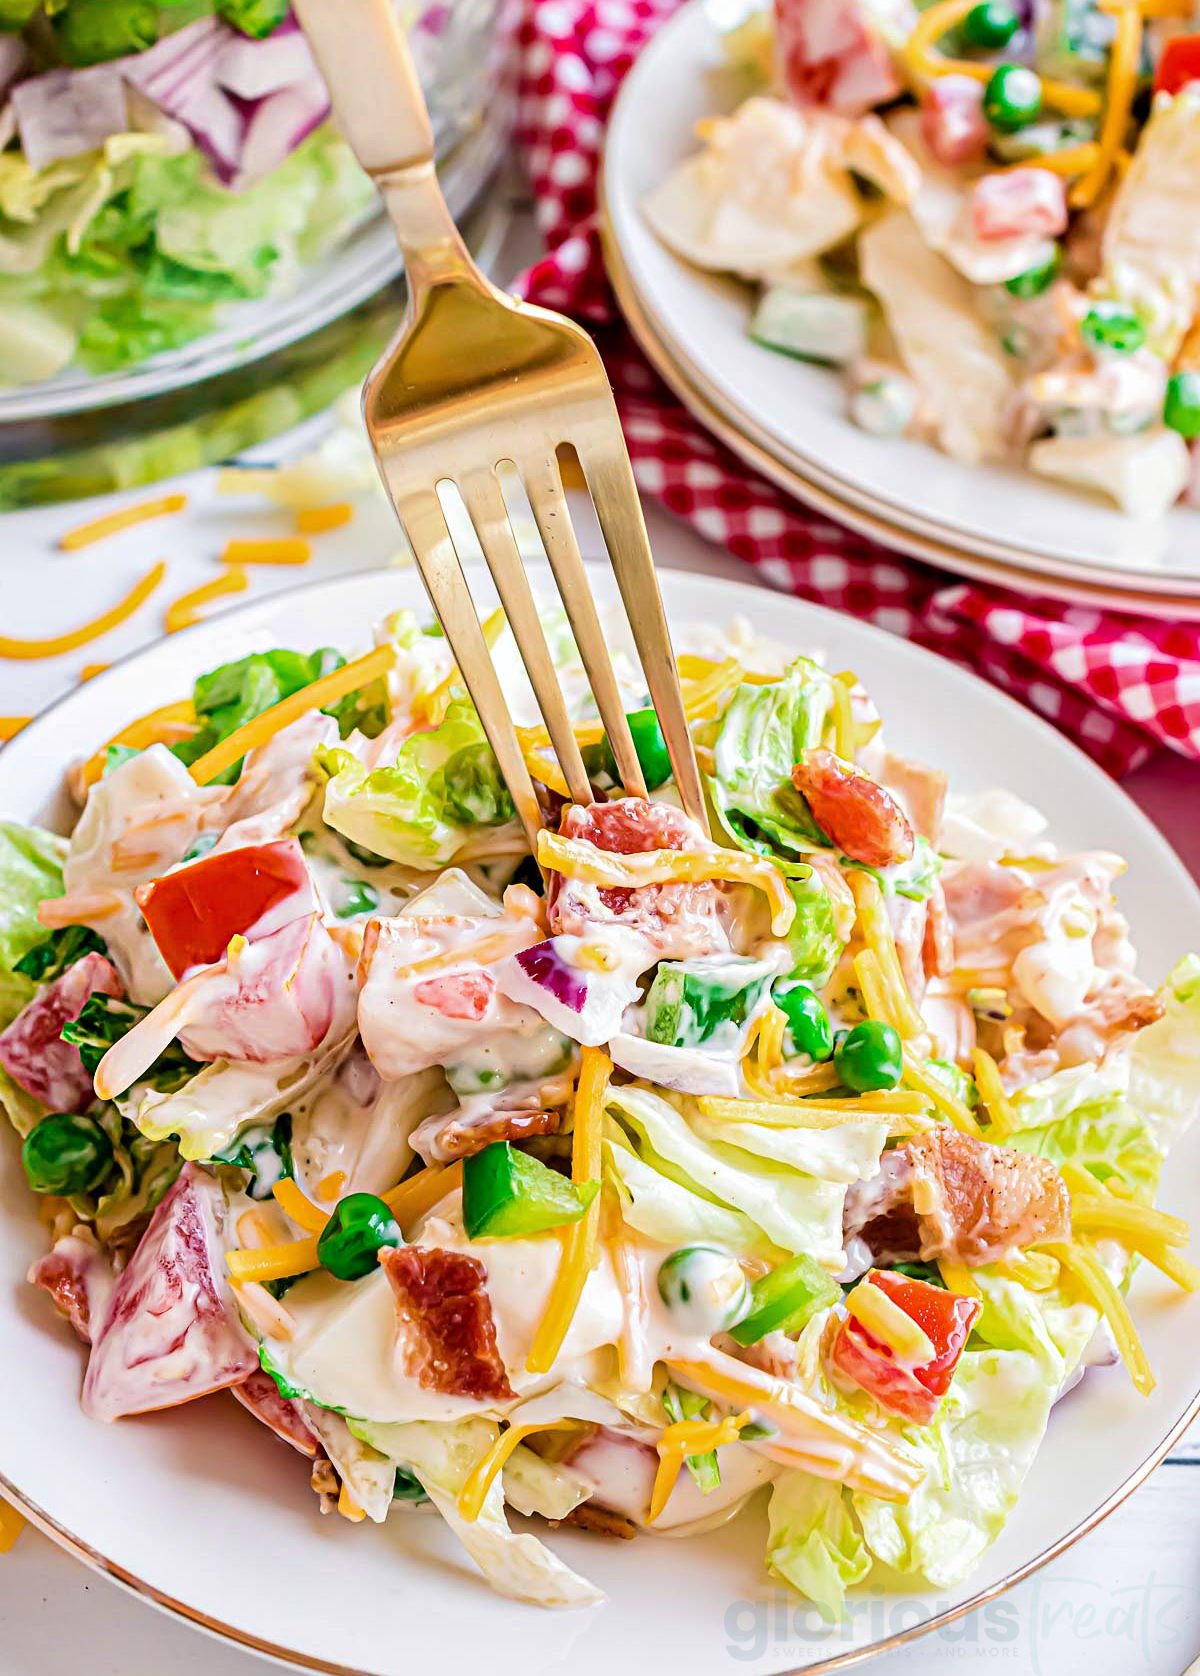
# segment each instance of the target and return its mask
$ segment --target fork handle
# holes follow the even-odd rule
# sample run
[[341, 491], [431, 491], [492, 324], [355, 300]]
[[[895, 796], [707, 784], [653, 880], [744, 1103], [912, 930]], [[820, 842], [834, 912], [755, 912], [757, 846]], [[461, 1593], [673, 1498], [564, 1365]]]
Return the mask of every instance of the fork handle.
[[484, 284], [460, 236], [438, 185], [434, 164], [434, 141], [428, 112], [409, 48], [392, 0], [295, 0], [295, 10], [328, 87], [339, 128], [363, 168], [377, 185], [396, 229], [413, 292], [451, 278]]

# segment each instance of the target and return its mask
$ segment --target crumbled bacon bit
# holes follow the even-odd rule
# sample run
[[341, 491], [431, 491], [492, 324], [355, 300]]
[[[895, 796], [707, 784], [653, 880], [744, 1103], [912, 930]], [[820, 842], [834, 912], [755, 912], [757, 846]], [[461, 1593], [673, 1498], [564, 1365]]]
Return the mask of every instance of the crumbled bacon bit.
[[[551, 932], [585, 935], [598, 924], [617, 924], [645, 935], [661, 958], [686, 958], [724, 950], [729, 945], [720, 921], [721, 894], [714, 882], [654, 884], [641, 887], [599, 887], [551, 874], [547, 920]], [[665, 850], [681, 851], [708, 848], [704, 835], [686, 814], [670, 805], [632, 796], [607, 803], [567, 807], [560, 828], [565, 837], [587, 841], [598, 849], [615, 854], [639, 854]]]
[[622, 1540], [632, 1540], [638, 1533], [638, 1528], [634, 1521], [624, 1516], [586, 1502], [576, 1507], [562, 1520], [549, 1521], [552, 1529], [561, 1524], [569, 1524], [604, 1535]]
[[491, 1305], [486, 1286], [487, 1272], [482, 1262], [467, 1254], [432, 1247], [404, 1246], [382, 1252], [381, 1262], [396, 1295], [401, 1347], [406, 1372], [423, 1388], [478, 1399], [505, 1401], [515, 1396], [499, 1354]]
[[922, 961], [926, 978], [945, 977], [954, 969], [955, 957], [953, 932], [941, 883], [937, 881], [926, 906], [926, 916], [922, 949]]
[[870, 1184], [859, 1200], [866, 1216], [856, 1215], [853, 1196], [848, 1194], [846, 1236], [861, 1235], [880, 1262], [946, 1259], [975, 1265], [996, 1261], [1017, 1248], [1070, 1238], [1070, 1202], [1065, 1184], [1051, 1160], [990, 1144], [944, 1126], [921, 1133], [885, 1156], [889, 1180]]
[[880, 868], [910, 858], [914, 847], [914, 832], [898, 802], [883, 788], [824, 748], [818, 747], [805, 752], [804, 760], [792, 768], [792, 783], [808, 803], [816, 823], [836, 847], [852, 859]]
[[564, 1114], [559, 1110], [494, 1110], [476, 1118], [466, 1117], [457, 1112], [449, 1115], [430, 1143], [430, 1155], [439, 1162], [472, 1156], [498, 1141], [514, 1142], [560, 1133]]

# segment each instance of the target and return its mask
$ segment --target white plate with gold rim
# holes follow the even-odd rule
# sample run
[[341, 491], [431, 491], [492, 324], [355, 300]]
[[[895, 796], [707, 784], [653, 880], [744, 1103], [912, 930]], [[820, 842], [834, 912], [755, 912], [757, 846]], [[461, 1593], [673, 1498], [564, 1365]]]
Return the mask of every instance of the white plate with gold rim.
[[738, 428], [743, 417], [719, 406], [720, 392], [684, 371], [654, 327], [633, 290], [624, 263], [606, 228], [603, 241], [609, 277], [625, 320], [650, 363], [677, 396], [710, 433], [771, 482], [807, 506], [896, 551], [961, 576], [1010, 589], [1105, 610], [1159, 617], [1174, 621], [1200, 615], [1200, 596], [1139, 592], [1131, 587], [1095, 585], [1079, 580], [1075, 572], [1038, 571], [1028, 562], [968, 551], [915, 528], [892, 523], [864, 501], [849, 498], [845, 484], [821, 475], [798, 460], [777, 457], [763, 437]]
[[1200, 512], [1177, 508], [1160, 521], [1127, 518], [1097, 496], [1060, 486], [1015, 467], [967, 466], [915, 440], [881, 440], [860, 430], [847, 418], [840, 375], [766, 350], [747, 336], [753, 296], [747, 286], [687, 265], [660, 242], [642, 217], [640, 203], [674, 165], [696, 150], [696, 122], [737, 103], [733, 79], [720, 73], [720, 42], [702, 0], [692, 0], [657, 33], [625, 79], [609, 122], [602, 180], [608, 227], [642, 307], [688, 377], [714, 388], [717, 407], [779, 456], [836, 485], [839, 496], [890, 522], [989, 558], [1067, 575], [1089, 584], [1200, 597]]
[[[45, 1242], [10, 1136], [0, 1147], [0, 1488], [78, 1556], [169, 1611], [238, 1643], [320, 1671], [406, 1676], [413, 1669], [486, 1667], [490, 1676], [527, 1676], [570, 1669], [572, 1676], [610, 1676], [614, 1667], [660, 1663], [699, 1676], [830, 1668], [908, 1638], [1003, 1591], [1104, 1517], [1168, 1450], [1200, 1407], [1189, 1304], [1150, 1271], [1133, 1286], [1135, 1314], [1159, 1382], [1151, 1398], [1137, 1397], [1120, 1368], [1096, 1370], [1058, 1408], [1014, 1518], [970, 1580], [955, 1590], [878, 1594], [832, 1631], [769, 1583], [763, 1568], [765, 1520], [756, 1506], [720, 1530], [685, 1542], [649, 1536], [627, 1545], [560, 1530], [549, 1542], [608, 1592], [608, 1603], [585, 1612], [545, 1613], [495, 1597], [472, 1571], [435, 1515], [396, 1516], [382, 1529], [318, 1517], [303, 1465], [224, 1395], [181, 1409], [103, 1427], [78, 1410], [81, 1349], [21, 1276]], [[1200, 946], [1200, 894], [1162, 837], [1108, 778], [1047, 726], [979, 680], [891, 635], [768, 591], [669, 571], [662, 579], [669, 616], [678, 624], [743, 615], [762, 632], [859, 670], [876, 696], [897, 748], [931, 755], [963, 789], [1003, 783], [1043, 807], [1064, 845], [1113, 847], [1131, 859], [1120, 889], [1148, 974], [1157, 978], [1187, 945]], [[0, 752], [0, 817], [62, 821], [62, 768], [141, 712], [181, 695], [198, 672], [270, 645], [364, 647], [375, 619], [405, 604], [425, 610], [416, 576], [395, 571], [360, 575], [276, 594], [136, 654], [59, 702]], [[1174, 1155], [1161, 1200], [1171, 1212], [1200, 1219], [1200, 1126]]]

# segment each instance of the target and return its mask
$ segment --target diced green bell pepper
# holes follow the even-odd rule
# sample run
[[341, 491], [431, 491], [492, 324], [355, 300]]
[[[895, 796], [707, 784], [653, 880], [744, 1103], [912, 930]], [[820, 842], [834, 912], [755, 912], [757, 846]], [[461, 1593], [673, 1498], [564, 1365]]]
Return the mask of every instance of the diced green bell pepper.
[[770, 964], [747, 958], [731, 958], [661, 963], [645, 1000], [646, 1039], [667, 1046], [694, 1047], [707, 1042], [724, 1023], [740, 1028], [758, 1004], [773, 974]]
[[755, 1281], [751, 1289], [751, 1307], [749, 1313], [729, 1330], [739, 1344], [746, 1346], [757, 1342], [772, 1331], [798, 1332], [819, 1312], [832, 1306], [840, 1297], [840, 1289], [824, 1268], [808, 1255], [803, 1253], [790, 1259], [768, 1274]]
[[495, 1142], [465, 1161], [463, 1180], [463, 1219], [468, 1238], [525, 1238], [580, 1219], [600, 1189], [597, 1181], [576, 1185], [529, 1154], [517, 1150], [508, 1142]]

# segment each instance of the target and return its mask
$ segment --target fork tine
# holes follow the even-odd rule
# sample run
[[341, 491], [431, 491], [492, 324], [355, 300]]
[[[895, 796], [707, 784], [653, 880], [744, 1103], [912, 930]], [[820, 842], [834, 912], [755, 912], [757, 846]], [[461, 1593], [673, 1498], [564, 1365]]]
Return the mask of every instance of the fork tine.
[[522, 480], [588, 677], [625, 792], [639, 797], [648, 795], [642, 768], [637, 756], [612, 663], [577, 542], [564, 493], [557, 458], [553, 454], [521, 470]]
[[679, 677], [632, 468], [623, 447], [597, 427], [594, 439], [602, 445], [594, 450], [576, 445], [581, 461], [669, 755], [682, 807], [709, 834], [709, 824], [701, 780], [684, 706]]
[[471, 697], [511, 795], [534, 855], [542, 822], [534, 789], [455, 548], [435, 492], [431, 489], [409, 495], [395, 503], [397, 514], [412, 546], [426, 590]]
[[458, 487], [482, 548], [573, 801], [585, 805], [594, 801], [592, 790], [524, 568], [498, 478], [493, 470], [483, 469], [460, 475]]

